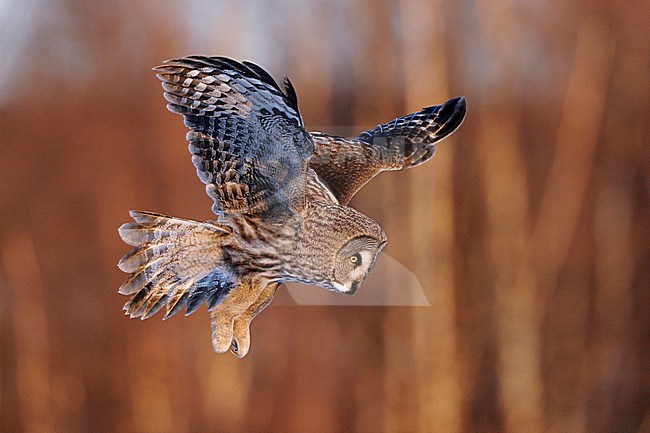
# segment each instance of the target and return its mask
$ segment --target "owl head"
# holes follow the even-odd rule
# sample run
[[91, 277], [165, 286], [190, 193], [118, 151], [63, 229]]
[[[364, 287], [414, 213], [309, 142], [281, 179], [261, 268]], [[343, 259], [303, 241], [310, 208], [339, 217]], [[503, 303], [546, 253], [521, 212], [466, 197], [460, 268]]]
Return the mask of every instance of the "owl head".
[[385, 236], [384, 239], [363, 235], [351, 239], [344, 244], [338, 251], [334, 261], [331, 282], [333, 290], [344, 294], [351, 295], [355, 293], [374, 266], [376, 259], [386, 243]]
[[298, 276], [295, 280], [317, 285], [330, 290], [349, 295], [354, 294], [372, 269], [379, 254], [387, 242], [386, 235], [376, 222], [352, 208], [336, 204], [317, 202], [310, 205], [304, 214], [296, 247], [294, 251], [295, 263], [299, 264], [293, 273]]

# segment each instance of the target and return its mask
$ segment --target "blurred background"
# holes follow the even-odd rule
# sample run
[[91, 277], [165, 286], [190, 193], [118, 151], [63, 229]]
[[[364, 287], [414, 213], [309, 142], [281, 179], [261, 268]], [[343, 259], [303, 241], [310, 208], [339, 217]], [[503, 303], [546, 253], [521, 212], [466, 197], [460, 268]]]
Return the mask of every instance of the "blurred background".
[[[0, 0], [0, 430], [38, 432], [113, 431], [135, 432], [248, 431], [319, 432], [650, 432], [650, 157], [650, 4], [647, 0], [341, 1], [144, 1]], [[192, 54], [224, 55], [257, 62], [278, 77], [289, 74], [298, 92], [307, 127], [346, 135], [461, 94], [468, 98], [468, 116], [458, 132], [441, 144], [433, 161], [407, 172], [382, 175], [361, 191], [352, 204], [379, 222], [391, 238], [386, 253], [416, 275], [431, 306], [399, 307], [289, 306], [272, 306], [252, 323], [252, 351], [244, 360], [211, 352], [209, 320], [204, 308], [192, 316], [134, 321], [122, 315], [123, 297], [116, 292], [124, 277], [115, 264], [129, 248], [120, 241], [116, 228], [128, 219], [128, 209], [143, 209], [195, 219], [211, 219], [210, 203], [191, 165], [181, 118], [166, 111], [160, 84], [150, 69], [162, 60]]]

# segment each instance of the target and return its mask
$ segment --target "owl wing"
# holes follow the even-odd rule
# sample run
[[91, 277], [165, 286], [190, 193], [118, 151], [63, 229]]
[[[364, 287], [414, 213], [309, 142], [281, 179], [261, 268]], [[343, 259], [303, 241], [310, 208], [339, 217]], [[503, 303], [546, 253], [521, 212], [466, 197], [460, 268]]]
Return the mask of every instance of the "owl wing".
[[338, 137], [316, 132], [311, 132], [316, 148], [310, 162], [310, 166], [328, 187], [341, 204], [347, 204], [357, 191], [378, 173], [387, 170], [401, 170], [422, 164], [434, 155], [436, 143], [448, 136], [458, 128], [464, 119], [466, 111], [466, 102], [464, 97], [457, 97], [442, 104], [425, 108], [421, 110], [379, 125], [371, 130], [365, 131], [353, 138]]
[[286, 76], [281, 88], [263, 68], [248, 62], [241, 63], [224, 57], [189, 56], [181, 59], [169, 60], [154, 69], [162, 83], [169, 110], [184, 116], [184, 123], [190, 130], [187, 136], [189, 147], [198, 176], [206, 186], [206, 192], [214, 201], [213, 210], [218, 216], [227, 213], [258, 213], [272, 209], [301, 207], [304, 197], [308, 159], [313, 151], [313, 141], [304, 128], [297, 104], [296, 93]]

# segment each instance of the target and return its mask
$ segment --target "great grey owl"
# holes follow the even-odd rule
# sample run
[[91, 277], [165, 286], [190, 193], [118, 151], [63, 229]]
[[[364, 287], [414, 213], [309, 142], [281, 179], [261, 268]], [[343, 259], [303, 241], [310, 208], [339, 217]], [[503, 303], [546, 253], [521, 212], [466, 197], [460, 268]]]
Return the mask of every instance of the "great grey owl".
[[399, 170], [419, 165], [433, 156], [435, 144], [458, 128], [465, 115], [465, 99], [460, 97], [390, 121], [353, 138], [306, 132], [297, 104], [296, 92], [286, 76], [281, 86], [262, 68], [250, 62], [240, 62], [224, 57], [190, 56], [165, 62], [154, 69], [163, 86], [168, 110], [183, 115], [193, 163], [213, 202], [216, 221], [200, 222], [140, 211], [131, 211], [134, 222], [123, 224], [118, 231], [125, 243], [137, 247], [121, 259], [118, 267], [130, 275], [118, 291], [131, 297], [124, 307], [128, 316], [146, 319], [166, 306], [165, 320], [185, 306], [185, 314], [190, 315], [205, 301], [212, 320], [212, 341], [215, 352], [231, 351], [239, 357], [246, 356], [250, 346], [249, 326], [252, 319], [270, 303], [279, 285], [285, 282], [303, 282], [348, 295], [354, 294], [370, 271], [386, 242], [386, 236], [377, 223], [347, 205], [351, 198], [368, 180], [383, 170]]

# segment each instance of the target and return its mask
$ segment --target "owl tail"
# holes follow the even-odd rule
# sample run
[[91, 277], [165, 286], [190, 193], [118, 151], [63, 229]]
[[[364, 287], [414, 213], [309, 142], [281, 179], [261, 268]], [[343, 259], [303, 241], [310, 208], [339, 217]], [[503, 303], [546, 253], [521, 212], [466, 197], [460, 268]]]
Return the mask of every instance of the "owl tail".
[[119, 293], [133, 296], [124, 306], [127, 316], [147, 319], [166, 305], [165, 319], [176, 313], [182, 306], [186, 304], [186, 316], [196, 310], [205, 299], [209, 309], [217, 305], [228, 293], [232, 286], [225, 276], [216, 271], [222, 258], [221, 246], [230, 236], [230, 231], [224, 226], [217, 223], [192, 221], [148, 212], [133, 211], [129, 212], [135, 222], [123, 224], [118, 231], [124, 243], [137, 247], [119, 260], [118, 267], [129, 275], [120, 288]]
[[400, 117], [379, 125], [373, 129], [361, 133], [357, 138], [362, 141], [384, 147], [397, 152], [400, 164], [393, 169], [396, 170], [414, 167], [421, 164], [431, 158], [435, 152], [435, 145], [455, 131], [461, 125], [466, 113], [466, 100], [462, 96], [448, 100], [443, 104], [424, 108], [420, 111]]

